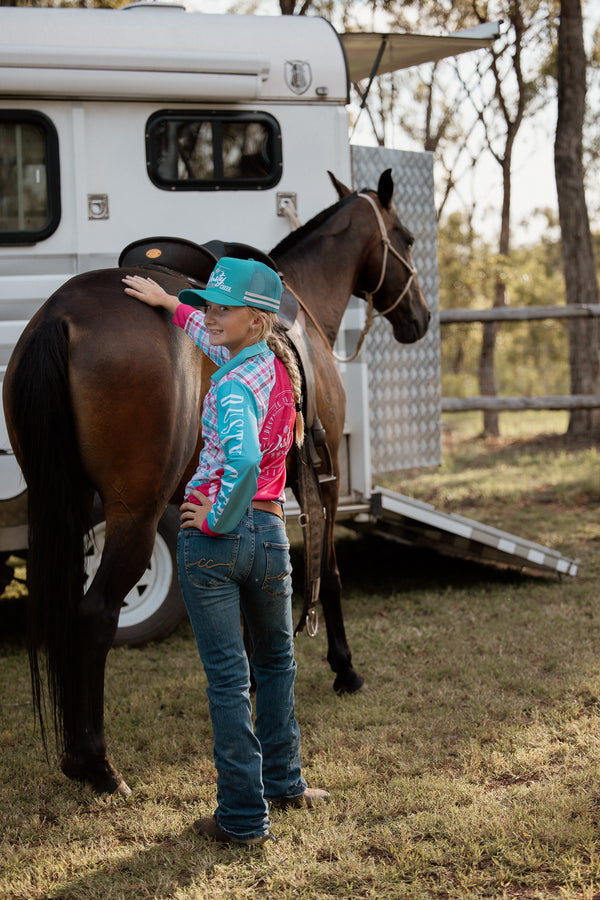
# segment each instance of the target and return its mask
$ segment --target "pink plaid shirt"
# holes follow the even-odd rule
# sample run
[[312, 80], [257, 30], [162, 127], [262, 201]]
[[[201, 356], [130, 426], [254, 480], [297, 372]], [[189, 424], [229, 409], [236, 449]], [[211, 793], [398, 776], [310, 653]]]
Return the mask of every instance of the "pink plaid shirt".
[[[198, 468], [187, 486], [186, 494], [193, 489], [201, 490], [214, 504], [205, 524], [209, 533], [226, 533], [234, 528], [253, 499], [284, 501], [285, 459], [292, 442], [295, 417], [295, 407], [287, 370], [263, 342], [245, 349], [231, 361], [228, 349], [212, 347], [204, 323], [204, 312], [180, 303], [173, 320], [221, 368], [211, 377], [211, 385], [204, 401], [202, 420], [203, 448], [200, 454]], [[231, 402], [233, 410], [238, 400], [244, 410], [236, 421], [243, 421], [241, 438], [252, 454], [256, 445], [256, 468], [247, 471], [236, 462], [235, 442], [224, 431], [223, 421], [219, 430], [219, 414], [225, 402]], [[238, 453], [237, 461], [243, 460], [243, 453]]]

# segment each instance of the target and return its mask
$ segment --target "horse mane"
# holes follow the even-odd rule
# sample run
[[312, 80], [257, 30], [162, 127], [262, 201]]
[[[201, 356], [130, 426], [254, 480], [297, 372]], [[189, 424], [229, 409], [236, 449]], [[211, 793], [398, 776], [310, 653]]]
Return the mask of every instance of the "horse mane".
[[311, 234], [319, 227], [333, 216], [337, 212], [356, 198], [357, 193], [353, 192], [339, 200], [331, 206], [320, 212], [306, 223], [295, 230], [288, 235], [270, 251], [269, 255], [275, 257], [279, 254], [287, 252], [293, 248]]

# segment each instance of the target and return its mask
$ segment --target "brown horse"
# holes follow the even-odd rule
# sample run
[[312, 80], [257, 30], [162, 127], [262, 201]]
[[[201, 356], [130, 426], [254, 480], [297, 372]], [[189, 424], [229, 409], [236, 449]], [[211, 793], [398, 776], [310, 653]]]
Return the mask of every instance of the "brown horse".
[[[131, 268], [98, 270], [74, 277], [52, 296], [29, 323], [12, 355], [4, 382], [4, 406], [11, 442], [28, 486], [30, 542], [28, 560], [30, 662], [34, 697], [44, 736], [42, 675], [38, 655], [45, 651], [47, 679], [64, 774], [90, 784], [96, 791], [130, 793], [126, 783], [108, 759], [104, 734], [104, 664], [114, 638], [123, 599], [144, 572], [151, 555], [158, 522], [169, 501], [177, 502], [196, 462], [201, 442], [199, 431], [200, 409], [212, 368], [182, 330], [172, 325], [166, 314], [126, 297], [121, 279]], [[381, 176], [378, 190], [357, 196], [331, 177], [341, 199], [271, 251], [290, 288], [304, 301], [306, 326], [314, 345], [318, 414], [326, 429], [335, 474], [345, 412], [344, 390], [330, 349], [351, 293], [364, 294], [391, 322], [397, 339], [409, 343], [425, 335], [430, 317], [410, 263], [411, 235], [401, 224], [392, 206], [393, 184], [389, 170]], [[336, 690], [355, 691], [363, 681], [352, 667], [341, 616], [339, 576], [333, 544], [333, 527], [339, 494], [335, 481], [322, 487], [328, 514], [325, 573], [321, 593], [329, 640], [329, 661], [336, 674]], [[106, 523], [105, 544], [99, 568], [86, 593], [83, 536], [89, 527], [94, 491], [102, 498]], [[173, 295], [190, 284], [181, 274], [153, 268], [146, 272]]]

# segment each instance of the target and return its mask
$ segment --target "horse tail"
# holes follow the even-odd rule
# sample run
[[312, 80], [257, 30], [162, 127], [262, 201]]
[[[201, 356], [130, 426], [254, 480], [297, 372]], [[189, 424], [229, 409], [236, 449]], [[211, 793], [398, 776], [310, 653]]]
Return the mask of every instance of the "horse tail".
[[39, 719], [43, 741], [46, 747], [45, 699], [39, 654], [45, 653], [47, 685], [57, 743], [64, 750], [68, 723], [76, 716], [78, 656], [78, 617], [85, 583], [84, 536], [91, 526], [91, 486], [84, 475], [76, 438], [75, 423], [69, 388], [69, 324], [59, 318], [46, 317], [26, 338], [12, 376], [12, 406], [10, 415], [18, 447], [17, 454], [28, 489], [28, 516], [29, 546], [27, 566], [28, 601], [28, 648], [34, 705]]

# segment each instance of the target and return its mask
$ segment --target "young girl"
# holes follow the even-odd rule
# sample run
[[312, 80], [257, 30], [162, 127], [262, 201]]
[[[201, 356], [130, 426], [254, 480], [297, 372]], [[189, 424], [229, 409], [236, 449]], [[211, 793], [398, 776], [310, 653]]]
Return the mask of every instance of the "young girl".
[[[125, 292], [151, 306], [165, 307], [197, 345], [220, 366], [205, 397], [202, 416], [203, 451], [181, 507], [181, 529], [178, 541], [179, 581], [207, 678], [217, 774], [217, 808], [213, 817], [199, 819], [193, 826], [198, 833], [217, 841], [247, 845], [263, 843], [270, 835], [268, 802], [273, 806], [312, 806], [329, 796], [324, 790], [308, 788], [301, 774], [299, 730], [294, 713], [294, 685], [296, 666], [294, 658], [289, 547], [283, 517], [286, 455], [292, 443], [301, 381], [294, 357], [271, 333], [282, 293], [281, 279], [268, 267], [252, 260], [222, 258], [214, 269], [205, 290], [183, 290], [178, 297], [167, 294], [155, 281], [137, 276], [125, 276]], [[256, 683], [256, 721], [253, 729], [250, 695], [250, 671], [239, 623], [242, 611], [253, 641], [252, 666]], [[185, 304], [187, 299], [204, 308], [199, 310]], [[301, 420], [295, 426], [301, 434]]]

